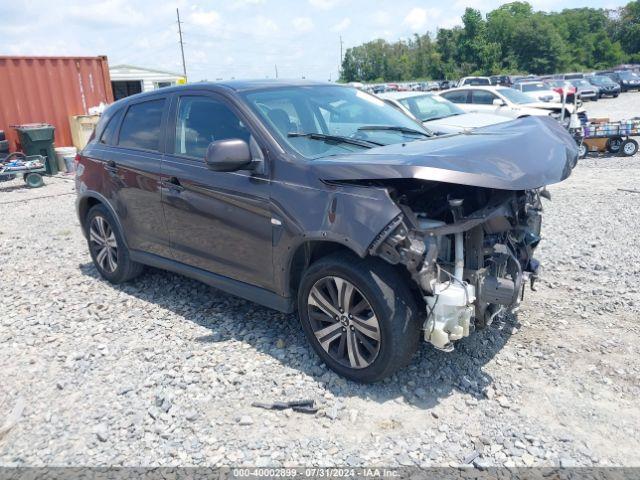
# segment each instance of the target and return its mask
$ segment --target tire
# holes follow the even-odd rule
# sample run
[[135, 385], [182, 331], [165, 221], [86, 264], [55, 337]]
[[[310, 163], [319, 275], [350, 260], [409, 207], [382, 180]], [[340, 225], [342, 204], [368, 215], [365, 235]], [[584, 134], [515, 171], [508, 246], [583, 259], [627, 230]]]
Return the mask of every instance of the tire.
[[578, 158], [583, 159], [584, 157], [585, 159], [588, 154], [588, 149], [586, 144], [582, 143], [578, 146]]
[[[122, 235], [110, 211], [102, 203], [92, 207], [87, 214], [85, 224], [87, 242], [94, 265], [102, 277], [112, 283], [117, 284], [131, 280], [140, 274], [144, 266], [131, 260]], [[106, 252], [102, 255], [103, 245], [107, 245]], [[100, 224], [104, 222], [101, 229]]]
[[[362, 383], [372, 383], [383, 379], [409, 363], [418, 347], [421, 327], [416, 300], [405, 281], [393, 267], [380, 259], [372, 258], [361, 259], [350, 253], [339, 253], [325, 257], [314, 263], [305, 271], [298, 290], [298, 314], [304, 331], [313, 348], [327, 366], [343, 377]], [[332, 288], [335, 295], [338, 290], [337, 285], [345, 285], [344, 291], [349, 292], [349, 283], [353, 288], [349, 302], [334, 302], [327, 288]], [[315, 332], [325, 329], [324, 348]], [[318, 302], [317, 297], [329, 301], [329, 309], [323, 301]], [[340, 317], [323, 313], [336, 312]], [[373, 319], [377, 325], [366, 323]], [[344, 308], [342, 313], [338, 311], [341, 304]], [[353, 312], [353, 317], [349, 317], [349, 311]], [[324, 305], [323, 309], [319, 308], [320, 303]], [[362, 308], [363, 299], [366, 305]]]
[[623, 141], [620, 147], [620, 152], [625, 156], [632, 156], [636, 154], [638, 150], [638, 144], [635, 140], [631, 139], [626, 139], [628, 140]]
[[38, 173], [28, 173], [24, 175], [24, 180], [29, 187], [32, 188], [38, 188], [43, 186], [44, 185], [44, 181], [42, 175]]
[[607, 140], [606, 144], [606, 148], [608, 152], [613, 153], [618, 153], [624, 140], [620, 137], [612, 137]]
[[613, 94], [613, 98], [616, 98], [620, 95], [617, 93], [615, 94]]

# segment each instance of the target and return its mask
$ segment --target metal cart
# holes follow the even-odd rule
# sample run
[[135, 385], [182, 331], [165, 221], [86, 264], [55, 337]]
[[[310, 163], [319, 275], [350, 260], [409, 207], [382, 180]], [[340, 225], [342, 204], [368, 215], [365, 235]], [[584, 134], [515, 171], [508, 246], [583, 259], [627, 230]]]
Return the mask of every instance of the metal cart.
[[19, 152], [15, 152], [0, 161], [0, 180], [9, 180], [14, 178], [18, 175], [22, 175], [25, 182], [30, 188], [38, 188], [44, 185], [43, 175], [46, 171], [45, 160], [41, 155], [26, 156]]
[[579, 154], [580, 158], [586, 157], [589, 152], [607, 152], [615, 154], [619, 153], [625, 156], [632, 156], [636, 154], [638, 150], [638, 141], [631, 137], [636, 137], [640, 136], [640, 119], [632, 119], [615, 122], [610, 122], [592, 123], [588, 124], [583, 127], [583, 136], [581, 144], [579, 144]]

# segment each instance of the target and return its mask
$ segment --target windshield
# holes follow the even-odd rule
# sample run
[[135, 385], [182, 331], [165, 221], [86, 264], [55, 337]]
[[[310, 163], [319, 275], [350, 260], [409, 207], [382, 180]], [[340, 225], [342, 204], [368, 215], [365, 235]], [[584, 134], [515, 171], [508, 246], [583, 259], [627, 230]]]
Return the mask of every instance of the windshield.
[[534, 83], [524, 84], [520, 85], [523, 92], [536, 91], [548, 90], [549, 89], [547, 85], [546, 85], [542, 82], [537, 82], [539, 83]]
[[591, 85], [585, 80], [580, 79], [576, 80], [572, 80], [571, 82], [574, 86], [579, 87], [591, 87]]
[[615, 85], [615, 82], [608, 77], [604, 76], [593, 76], [591, 80], [593, 84], [600, 85]]
[[[306, 86], [302, 87], [277, 88], [251, 92], [244, 95], [247, 102], [285, 147], [289, 147], [302, 156], [312, 159], [327, 156], [359, 151], [377, 144], [383, 145], [418, 140], [430, 134], [426, 129], [403, 113], [374, 96], [356, 89], [339, 86]], [[361, 140], [365, 142], [348, 141], [349, 139]], [[346, 138], [343, 142], [336, 136]], [[391, 129], [383, 127], [401, 127]]]
[[433, 95], [418, 95], [399, 99], [400, 103], [411, 112], [414, 116], [423, 121], [428, 121], [465, 113], [461, 108], [441, 97], [437, 97]]
[[535, 100], [531, 97], [517, 90], [509, 88], [500, 88], [495, 90], [502, 95], [510, 101], [517, 104], [524, 104], [533, 103]]
[[621, 78], [627, 80], [635, 80], [639, 79], [638, 74], [637, 76], [634, 72], [626, 71], [619, 71], [621, 72], [617, 72], [620, 77]]

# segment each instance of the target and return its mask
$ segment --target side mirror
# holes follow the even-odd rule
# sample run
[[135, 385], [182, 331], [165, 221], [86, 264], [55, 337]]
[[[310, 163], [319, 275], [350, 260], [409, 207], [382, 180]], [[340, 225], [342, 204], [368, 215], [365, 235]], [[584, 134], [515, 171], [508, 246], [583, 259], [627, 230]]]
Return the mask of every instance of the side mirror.
[[238, 139], [228, 139], [211, 142], [208, 146], [205, 157], [205, 162], [210, 170], [226, 172], [239, 170], [244, 167], [248, 167], [252, 161], [252, 157], [249, 145], [244, 140]]
[[506, 105], [504, 101], [496, 98], [497, 99], [494, 99], [492, 103], [493, 103], [494, 106], [504, 106]]

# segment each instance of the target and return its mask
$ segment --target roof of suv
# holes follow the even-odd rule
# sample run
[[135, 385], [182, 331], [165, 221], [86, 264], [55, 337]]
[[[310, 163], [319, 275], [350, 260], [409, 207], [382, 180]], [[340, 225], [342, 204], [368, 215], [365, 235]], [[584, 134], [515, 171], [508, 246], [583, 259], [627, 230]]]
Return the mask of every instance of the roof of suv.
[[[205, 82], [189, 83], [185, 85], [181, 85], [169, 87], [165, 87], [160, 90], [155, 90], [136, 94], [135, 98], [140, 98], [143, 96], [152, 95], [165, 92], [169, 93], [186, 89], [191, 89], [195, 88], [216, 90], [223, 89], [228, 89], [239, 92], [263, 89], [312, 86], [338, 86], [340, 87], [353, 88], [348, 85], [334, 83], [310, 81], [311, 80], [287, 80], [265, 79], [258, 79], [254, 80], [235, 80], [215, 82]], [[123, 99], [124, 101], [135, 96], [130, 96]]]

